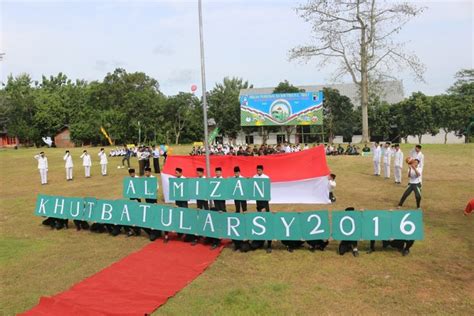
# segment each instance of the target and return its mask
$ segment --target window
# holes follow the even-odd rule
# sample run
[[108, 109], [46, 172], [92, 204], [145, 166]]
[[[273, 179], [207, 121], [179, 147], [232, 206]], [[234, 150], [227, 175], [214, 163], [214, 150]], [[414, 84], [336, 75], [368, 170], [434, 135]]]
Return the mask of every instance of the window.
[[278, 134], [277, 137], [277, 144], [281, 144], [285, 142], [285, 136], [287, 135], [282, 134]]
[[246, 135], [245, 138], [245, 143], [248, 144], [254, 144], [254, 136], [252, 135]]

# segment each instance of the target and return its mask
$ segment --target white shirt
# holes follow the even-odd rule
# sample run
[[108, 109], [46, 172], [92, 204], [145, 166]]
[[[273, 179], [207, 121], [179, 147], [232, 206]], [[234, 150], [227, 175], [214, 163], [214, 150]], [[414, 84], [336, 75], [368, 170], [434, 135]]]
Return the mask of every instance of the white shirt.
[[84, 153], [79, 157], [83, 159], [83, 166], [91, 166], [91, 157], [88, 153]]
[[328, 186], [329, 192], [333, 192], [336, 186], [336, 181], [334, 180], [329, 180], [328, 182]]
[[403, 152], [399, 149], [395, 151], [394, 156], [394, 163], [395, 167], [399, 167], [402, 168], [403, 166], [403, 162], [404, 156]]
[[384, 152], [383, 161], [384, 159], [384, 164], [388, 164], [389, 165], [391, 161], [392, 151], [390, 148], [386, 148]]
[[418, 171], [419, 175], [419, 177], [413, 169], [414, 168], [410, 166], [409, 169], [408, 178], [409, 176], [409, 183], [412, 184], [416, 184], [421, 183], [422, 171], [422, 170], [419, 166], [415, 169]]
[[414, 159], [418, 159], [419, 161], [418, 167], [422, 169], [423, 171], [424, 165], [424, 155], [421, 151], [417, 153], [414, 149], [410, 154], [410, 156]]
[[376, 146], [375, 148], [374, 146], [373, 153], [373, 161], [380, 161], [381, 159], [381, 150], [380, 146]]
[[153, 158], [159, 158], [160, 156], [160, 150], [158, 149], [154, 149], [152, 153], [153, 153]]
[[35, 155], [34, 157], [37, 161], [38, 159], [38, 169], [48, 169], [48, 162], [47, 157], [43, 157], [40, 155]]
[[72, 158], [70, 154], [71, 153], [66, 153], [63, 158], [64, 161], [65, 159], [65, 168], [71, 168], [73, 167], [73, 163]]
[[262, 173], [261, 175], [256, 174], [256, 175], [253, 176], [253, 178], [269, 178], [269, 176], [266, 176], [268, 175]]
[[106, 153], [104, 151], [100, 151], [98, 154], [98, 155], [100, 158], [100, 164], [107, 164], [108, 162]]

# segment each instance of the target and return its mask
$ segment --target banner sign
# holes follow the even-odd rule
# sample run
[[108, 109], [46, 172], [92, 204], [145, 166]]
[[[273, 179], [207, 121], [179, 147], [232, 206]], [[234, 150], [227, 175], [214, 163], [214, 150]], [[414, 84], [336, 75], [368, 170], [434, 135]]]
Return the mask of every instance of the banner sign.
[[241, 126], [263, 126], [286, 125], [322, 125], [323, 121], [323, 91], [317, 92], [286, 93], [272, 94], [266, 94], [244, 95], [240, 95], [241, 113]]
[[282, 212], [272, 213], [268, 212], [238, 213], [233, 213], [173, 207], [172, 206], [138, 202], [129, 200], [100, 200], [92, 198], [84, 198], [38, 195], [35, 211], [35, 215], [49, 217], [77, 220], [82, 220], [108, 224], [134, 226], [217, 238], [241, 240], [316, 240], [333, 238], [335, 240], [388, 240], [392, 239], [413, 240], [420, 240], [424, 238], [423, 229], [423, 216], [421, 210], [405, 211], [333, 211], [330, 223], [328, 211]]
[[169, 199], [173, 201], [204, 200], [249, 200], [270, 201], [271, 197], [270, 190], [270, 178], [234, 178], [169, 178]]
[[158, 183], [156, 177], [140, 177], [142, 178], [134, 177], [125, 177], [123, 181], [123, 197], [128, 198], [140, 198], [157, 199], [157, 195]]

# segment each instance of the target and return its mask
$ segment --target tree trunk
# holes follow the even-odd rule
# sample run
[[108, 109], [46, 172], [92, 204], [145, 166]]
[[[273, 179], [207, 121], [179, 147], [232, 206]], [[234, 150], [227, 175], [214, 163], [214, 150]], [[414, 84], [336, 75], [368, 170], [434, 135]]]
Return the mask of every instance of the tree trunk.
[[180, 134], [179, 130], [176, 134], [175, 143], [177, 146], [179, 143]]
[[418, 143], [421, 144], [422, 138], [423, 135], [421, 134], [419, 135], [418, 136]]
[[360, 86], [361, 106], [362, 114], [362, 142], [365, 143], [370, 141], [369, 133], [368, 118], [369, 89], [368, 74], [368, 60], [366, 27], [362, 25], [361, 29], [360, 48], [360, 61], [361, 59], [360, 70], [361, 75]]
[[444, 143], [444, 144], [448, 144], [447, 143], [448, 132], [445, 128], [444, 132], [445, 130]]

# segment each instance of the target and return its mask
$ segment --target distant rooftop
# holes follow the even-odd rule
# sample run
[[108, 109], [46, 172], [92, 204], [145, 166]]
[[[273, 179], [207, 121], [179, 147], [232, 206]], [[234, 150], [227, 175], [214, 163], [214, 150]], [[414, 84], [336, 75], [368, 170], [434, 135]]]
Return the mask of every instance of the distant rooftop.
[[[345, 83], [343, 84], [333, 84], [317, 85], [297, 86], [298, 88], [303, 89], [307, 92], [316, 92], [321, 90], [324, 88], [328, 88], [337, 89], [341, 95], [345, 95], [351, 99], [352, 103], [356, 106], [360, 106], [360, 100], [358, 88], [354, 83]], [[380, 84], [380, 91], [378, 94], [382, 100], [388, 102], [389, 104], [398, 103], [404, 99], [403, 81], [386, 81], [381, 83]], [[260, 88], [242, 89], [240, 92], [241, 95], [266, 94], [271, 94], [275, 87], [269, 87], [265, 88]]]

